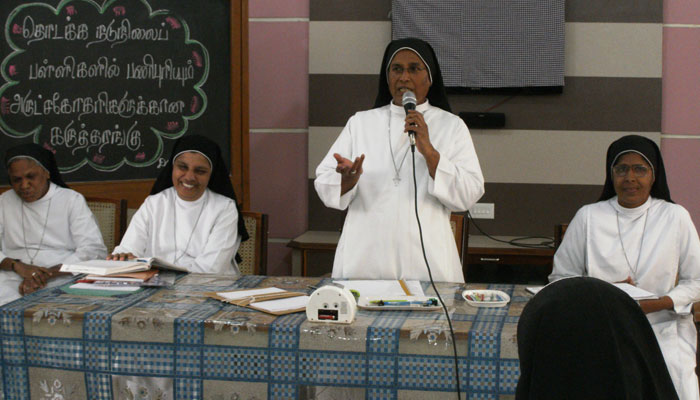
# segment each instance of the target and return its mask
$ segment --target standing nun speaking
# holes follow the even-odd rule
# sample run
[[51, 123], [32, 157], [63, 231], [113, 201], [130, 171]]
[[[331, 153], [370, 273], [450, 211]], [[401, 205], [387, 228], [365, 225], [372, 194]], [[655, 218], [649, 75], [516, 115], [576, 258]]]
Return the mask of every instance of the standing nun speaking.
[[[465, 282], [450, 222], [450, 213], [469, 209], [484, 193], [483, 177], [469, 131], [463, 121], [451, 112], [437, 59], [431, 46], [422, 40], [410, 38], [392, 41], [386, 49], [380, 70], [379, 89], [373, 109], [359, 112], [352, 116], [316, 170], [315, 189], [327, 207], [348, 211], [335, 255], [332, 277], [337, 278], [360, 279], [397, 279], [430, 280], [424, 259], [414, 208], [416, 195], [425, 246], [425, 252], [436, 281]], [[415, 134], [415, 168], [416, 190], [414, 184], [411, 148], [408, 134], [409, 130]], [[406, 92], [412, 92], [416, 106], [407, 112], [402, 105]]]

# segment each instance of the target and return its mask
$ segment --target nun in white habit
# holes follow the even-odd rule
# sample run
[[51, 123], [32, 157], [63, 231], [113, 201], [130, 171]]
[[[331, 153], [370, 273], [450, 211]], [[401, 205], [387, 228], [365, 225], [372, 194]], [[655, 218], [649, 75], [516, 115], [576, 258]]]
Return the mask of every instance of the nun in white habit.
[[198, 135], [191, 135], [179, 139], [174, 146], [170, 161], [159, 175], [149, 196], [134, 215], [120, 244], [109, 258], [122, 260], [137, 257], [158, 257], [170, 262], [187, 268], [189, 272], [234, 275], [240, 274], [235, 256], [241, 242], [249, 238], [242, 220], [232, 185], [219, 146], [208, 138]]
[[107, 253], [98, 225], [83, 196], [67, 187], [59, 173], [53, 153], [37, 144], [31, 143], [16, 146], [7, 150], [5, 161], [12, 190], [7, 191], [0, 195], [0, 305], [19, 298], [43, 287], [61, 285], [72, 276], [58, 271], [62, 263], [70, 263], [103, 258]]
[[[378, 94], [373, 109], [359, 112], [352, 116], [316, 170], [315, 189], [327, 207], [348, 211], [335, 255], [332, 276], [336, 278], [363, 279], [408, 279], [429, 280], [429, 275], [424, 260], [416, 217], [414, 195], [417, 195], [417, 211], [420, 217], [426, 256], [435, 281], [464, 282], [463, 272], [449, 220], [451, 212], [468, 210], [484, 193], [483, 177], [468, 129], [459, 117], [451, 113], [436, 55], [429, 44], [419, 39], [408, 38], [393, 41], [387, 46], [381, 68]], [[406, 114], [402, 104], [402, 97], [407, 90], [415, 94], [417, 107]], [[415, 171], [417, 191], [414, 188], [412, 158], [407, 131], [415, 131]]]
[[639, 301], [640, 307], [646, 314], [652, 326], [680, 399], [691, 400], [699, 398], [698, 380], [695, 374], [697, 334], [691, 313], [692, 304], [700, 300], [700, 240], [689, 214], [683, 207], [672, 202], [660, 150], [654, 142], [641, 136], [631, 135], [623, 137], [612, 143], [607, 152], [605, 185], [599, 202], [582, 207], [571, 221], [561, 244], [554, 257], [554, 265], [550, 281], [573, 276], [591, 276], [610, 282], [627, 282], [654, 293], [659, 299]]

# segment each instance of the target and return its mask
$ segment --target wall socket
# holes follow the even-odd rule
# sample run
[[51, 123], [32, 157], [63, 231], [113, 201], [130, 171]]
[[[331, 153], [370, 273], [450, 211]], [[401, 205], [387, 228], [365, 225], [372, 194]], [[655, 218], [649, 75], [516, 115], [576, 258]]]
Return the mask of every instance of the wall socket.
[[476, 203], [469, 211], [473, 219], [495, 219], [495, 203]]

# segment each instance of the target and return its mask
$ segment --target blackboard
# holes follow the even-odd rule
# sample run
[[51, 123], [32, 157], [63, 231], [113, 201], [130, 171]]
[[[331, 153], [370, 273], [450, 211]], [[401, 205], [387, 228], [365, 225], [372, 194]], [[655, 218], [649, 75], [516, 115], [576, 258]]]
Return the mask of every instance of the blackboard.
[[[219, 143], [226, 158], [230, 162], [231, 136], [231, 0], [47, 0], [43, 1], [1, 0], [0, 17], [3, 28], [0, 50], [2, 79], [0, 83], [0, 147], [3, 156], [7, 147], [26, 142], [35, 142], [53, 151], [66, 181], [104, 181], [154, 178], [165, 163], [176, 138], [195, 132], [210, 137]], [[0, 182], [7, 182], [6, 169], [0, 168]]]

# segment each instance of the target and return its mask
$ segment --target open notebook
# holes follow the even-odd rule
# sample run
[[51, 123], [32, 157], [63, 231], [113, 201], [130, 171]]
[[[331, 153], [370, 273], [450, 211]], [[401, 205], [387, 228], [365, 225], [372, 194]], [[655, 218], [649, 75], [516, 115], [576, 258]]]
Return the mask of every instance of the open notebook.
[[[653, 299], [657, 299], [659, 297], [657, 295], [644, 289], [631, 285], [627, 283], [614, 283], [612, 284], [622, 290], [635, 300]], [[546, 286], [533, 286], [531, 287], [527, 287], [526, 290], [531, 293], [536, 294]]]
[[60, 270], [61, 272], [82, 273], [97, 275], [111, 275], [150, 270], [152, 268], [171, 270], [177, 271], [188, 272], [187, 268], [173, 264], [161, 259], [154, 257], [148, 258], [139, 258], [126, 261], [104, 260], [93, 260], [85, 261], [73, 264], [63, 264]]

